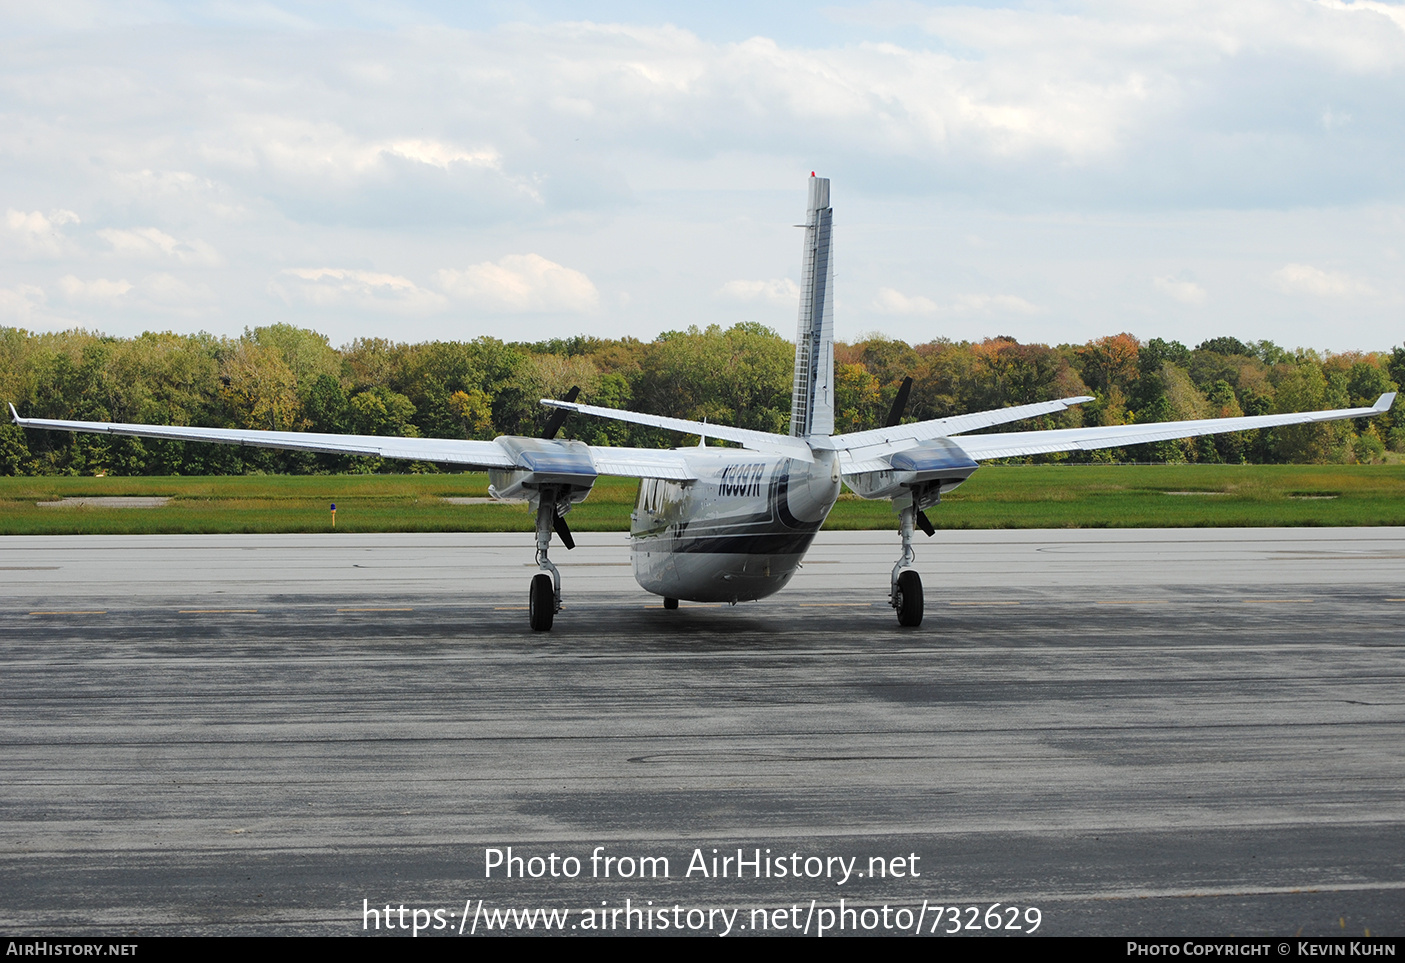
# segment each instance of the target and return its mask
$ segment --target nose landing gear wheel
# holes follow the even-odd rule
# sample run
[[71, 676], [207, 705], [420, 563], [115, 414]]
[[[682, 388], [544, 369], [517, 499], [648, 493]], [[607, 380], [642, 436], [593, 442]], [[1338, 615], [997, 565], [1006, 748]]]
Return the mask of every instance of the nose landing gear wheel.
[[678, 608], [679, 604], [679, 600], [676, 598], [665, 597], [663, 602], [665, 610], [674, 610]]
[[550, 575], [544, 573], [534, 576], [531, 583], [529, 605], [529, 621], [531, 629], [535, 631], [549, 631], [552, 626], [555, 609], [555, 597], [553, 581]]
[[923, 617], [924, 599], [920, 576], [916, 571], [907, 570], [900, 573], [898, 577], [894, 602], [897, 613], [899, 624], [906, 627], [915, 627], [920, 625]]

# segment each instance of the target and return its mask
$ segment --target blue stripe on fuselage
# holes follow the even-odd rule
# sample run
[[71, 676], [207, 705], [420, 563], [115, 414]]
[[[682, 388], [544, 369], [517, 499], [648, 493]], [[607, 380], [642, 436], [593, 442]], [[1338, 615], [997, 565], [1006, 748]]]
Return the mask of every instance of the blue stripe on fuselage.
[[669, 534], [662, 536], [670, 543], [665, 550], [681, 553], [706, 554], [783, 555], [802, 555], [808, 548], [823, 522], [802, 522], [792, 514], [788, 505], [789, 471], [788, 467], [770, 481], [767, 512], [757, 513], [731, 520], [688, 521], [678, 524]]

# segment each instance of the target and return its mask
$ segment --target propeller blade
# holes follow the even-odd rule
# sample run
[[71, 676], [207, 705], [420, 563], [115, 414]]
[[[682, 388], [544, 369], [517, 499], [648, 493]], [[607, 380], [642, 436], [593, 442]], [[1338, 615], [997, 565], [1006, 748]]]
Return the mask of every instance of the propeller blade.
[[918, 509], [915, 513], [914, 519], [918, 527], [929, 537], [935, 536], [935, 527], [926, 515], [924, 511]]
[[[567, 409], [556, 408], [552, 413], [541, 437], [547, 440], [553, 439], [559, 431], [570, 413]], [[562, 400], [568, 402], [574, 402], [580, 391], [579, 386], [573, 386]]]
[[898, 425], [904, 415], [913, 381], [912, 377], [906, 377], [902, 383], [895, 398], [884, 427], [893, 427]]
[[570, 530], [564, 517], [558, 514], [554, 516], [553, 524], [553, 528], [567, 550], [572, 550], [575, 546], [574, 538]]

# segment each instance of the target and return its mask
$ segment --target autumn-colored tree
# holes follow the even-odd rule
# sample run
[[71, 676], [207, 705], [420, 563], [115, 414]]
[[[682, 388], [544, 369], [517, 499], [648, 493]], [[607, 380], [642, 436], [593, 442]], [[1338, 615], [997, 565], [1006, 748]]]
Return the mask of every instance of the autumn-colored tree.
[[1095, 392], [1106, 394], [1117, 388], [1125, 397], [1139, 376], [1138, 357], [1141, 343], [1132, 335], [1125, 332], [1117, 335], [1103, 337], [1088, 343], [1076, 352], [1079, 364], [1079, 372], [1085, 383]]

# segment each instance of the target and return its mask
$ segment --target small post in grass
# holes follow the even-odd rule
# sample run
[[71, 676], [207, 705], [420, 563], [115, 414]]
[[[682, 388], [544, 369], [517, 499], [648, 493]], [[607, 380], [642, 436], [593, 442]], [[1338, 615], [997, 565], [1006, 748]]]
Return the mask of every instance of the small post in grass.
[[330, 507], [331, 517], [331, 526], [334, 530], [335, 526], [336, 508], [336, 503], [331, 503]]

